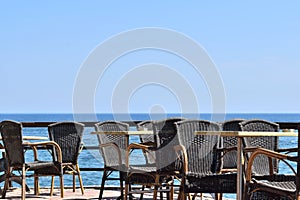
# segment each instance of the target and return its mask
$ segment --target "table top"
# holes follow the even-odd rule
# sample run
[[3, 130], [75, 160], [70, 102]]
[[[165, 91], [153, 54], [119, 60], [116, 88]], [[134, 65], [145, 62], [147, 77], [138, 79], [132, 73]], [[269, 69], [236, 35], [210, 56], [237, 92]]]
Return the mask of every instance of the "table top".
[[226, 137], [252, 137], [269, 136], [292, 136], [297, 137], [299, 133], [295, 132], [267, 132], [249, 131], [196, 131], [195, 134], [200, 135], [218, 135]]
[[[248, 131], [196, 131], [195, 134], [202, 135], [220, 135], [226, 137], [226, 136], [231, 137], [250, 137], [269, 136], [292, 136], [297, 137], [299, 133], [295, 132], [268, 132]], [[146, 135], [153, 134], [153, 131], [103, 131], [99, 132], [91, 132], [91, 134], [112, 134], [131, 135]]]
[[[23, 136], [23, 140], [49, 140], [49, 138], [48, 137], [36, 136]], [[0, 135], [0, 140], [2, 140], [2, 138]]]
[[103, 131], [99, 132], [91, 132], [91, 134], [113, 134], [128, 135], [148, 135], [153, 134], [153, 131]]

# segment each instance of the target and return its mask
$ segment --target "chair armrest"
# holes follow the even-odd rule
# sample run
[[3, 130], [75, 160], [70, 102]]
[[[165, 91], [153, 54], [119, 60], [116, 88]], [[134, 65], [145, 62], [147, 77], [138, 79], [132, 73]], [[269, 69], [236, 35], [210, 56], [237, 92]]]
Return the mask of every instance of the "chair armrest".
[[151, 145], [148, 145], [147, 146], [148, 142], [145, 143], [132, 143], [127, 147], [126, 152], [126, 166], [129, 167], [129, 157], [130, 153], [134, 150], [139, 149], [143, 150], [144, 152], [157, 150], [155, 149], [157, 148], [153, 147], [152, 143], [148, 143]]
[[127, 150], [130, 151], [134, 149], [139, 149], [146, 150], [144, 151], [151, 149], [149, 148], [154, 147], [146, 144], [147, 143], [132, 143], [128, 146]]
[[224, 147], [222, 148], [217, 148], [217, 151], [220, 152], [225, 152], [226, 153], [230, 151], [237, 150], [237, 147]]
[[243, 151], [246, 153], [254, 152], [255, 151], [260, 148], [262, 147], [245, 147]]
[[[276, 149], [276, 152], [281, 153], [285, 152], [288, 153], [297, 152], [298, 150], [298, 148], [279, 148], [281, 149]], [[244, 147], [244, 152], [252, 152], [256, 150], [257, 148], [261, 148], [259, 147], [246, 147], [245, 149]]]
[[154, 147], [156, 146], [154, 142], [148, 141], [149, 142], [144, 142], [138, 144], [141, 144]]
[[251, 148], [251, 150], [253, 150], [251, 155], [248, 161], [246, 172], [246, 182], [247, 182], [251, 181], [252, 177], [252, 169], [253, 163], [256, 157], [260, 155], [264, 155], [268, 157], [269, 159], [269, 165], [272, 161], [272, 158], [280, 160], [287, 164], [291, 170], [292, 170], [295, 175], [296, 173], [295, 171], [289, 163], [287, 163], [287, 160], [292, 161], [294, 161], [294, 157], [292, 157], [288, 155], [279, 153], [274, 151], [259, 147], [257, 147], [254, 149]]
[[298, 148], [279, 148], [281, 149], [276, 149], [276, 152], [286, 152], [287, 154], [290, 153], [294, 152], [298, 152]]
[[37, 147], [44, 146], [42, 147], [47, 147], [51, 146], [55, 148], [57, 153], [57, 161], [61, 163], [62, 163], [62, 155], [60, 146], [55, 142], [53, 141], [46, 141], [44, 142], [33, 142], [35, 143], [27, 142], [23, 142], [23, 145], [28, 146], [32, 148], [34, 152], [34, 159], [37, 160], [38, 160], [38, 158]]
[[237, 151], [237, 147], [224, 147], [226, 148], [222, 147], [224, 148], [218, 148], [217, 147], [216, 152], [223, 155], [221, 156], [220, 157], [220, 158], [225, 157], [223, 156], [230, 152], [233, 151]]

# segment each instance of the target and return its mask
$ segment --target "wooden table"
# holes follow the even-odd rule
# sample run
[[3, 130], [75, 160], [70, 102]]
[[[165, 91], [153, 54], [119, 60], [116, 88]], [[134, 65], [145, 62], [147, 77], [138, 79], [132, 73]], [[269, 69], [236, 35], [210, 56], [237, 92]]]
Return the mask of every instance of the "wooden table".
[[200, 135], [218, 135], [224, 137], [236, 137], [237, 139], [237, 200], [242, 200], [243, 194], [242, 195], [243, 187], [243, 151], [242, 138], [245, 137], [252, 137], [273, 136], [292, 136], [297, 137], [299, 133], [293, 132], [253, 132], [233, 131], [196, 131], [195, 134]]
[[[49, 138], [48, 137], [36, 136], [23, 136], [23, 138], [22, 136], [23, 140], [49, 140]], [[0, 140], [2, 140], [2, 138], [0, 135]]]
[[126, 135], [146, 135], [153, 134], [153, 131], [119, 131], [115, 132], [111, 131], [113, 132], [109, 131], [102, 131], [100, 132], [91, 132], [91, 134], [114, 134], [119, 135], [117, 134]]

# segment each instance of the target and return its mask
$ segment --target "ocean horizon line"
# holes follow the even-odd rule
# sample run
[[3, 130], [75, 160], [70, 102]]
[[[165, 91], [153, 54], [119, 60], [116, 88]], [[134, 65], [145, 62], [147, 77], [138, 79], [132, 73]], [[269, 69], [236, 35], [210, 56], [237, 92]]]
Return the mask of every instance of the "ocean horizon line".
[[194, 113], [185, 113], [175, 112], [159, 113], [155, 113], [139, 112], [117, 113], [102, 112], [92, 113], [81, 113], [63, 112], [2, 112], [0, 115], [3, 114], [17, 114], [15, 115], [22, 114], [82, 114], [86, 115], [97, 114], [134, 114], [150, 114], [148, 115], [155, 114], [300, 114], [300, 111], [299, 113], [297, 112], [235, 112], [217, 113], [208, 112]]

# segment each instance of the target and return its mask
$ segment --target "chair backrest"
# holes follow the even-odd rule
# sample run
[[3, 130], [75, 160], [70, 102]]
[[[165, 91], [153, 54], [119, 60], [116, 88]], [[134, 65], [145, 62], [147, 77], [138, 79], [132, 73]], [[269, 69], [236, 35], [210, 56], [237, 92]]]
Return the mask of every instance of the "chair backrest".
[[[279, 125], [275, 123], [269, 121], [258, 119], [252, 119], [254, 120], [249, 120], [241, 122], [240, 125], [242, 131], [253, 131], [264, 132], [268, 131], [273, 132], [278, 132], [279, 130]], [[245, 137], [244, 140], [246, 147], [262, 147], [271, 150], [276, 151], [278, 148], [278, 137], [274, 136], [275, 137]], [[258, 157], [257, 157], [253, 164], [253, 172], [258, 175], [268, 175], [269, 173], [269, 166], [262, 163], [268, 163], [268, 161], [266, 157], [260, 156]], [[279, 171], [278, 170], [278, 162], [277, 160], [273, 160], [273, 164], [275, 172]]]
[[[80, 151], [82, 140], [83, 133], [84, 129], [84, 124], [76, 122], [57, 122], [59, 123], [54, 123], [49, 125], [48, 128], [49, 139], [56, 142], [60, 147], [61, 148], [62, 156], [62, 162], [64, 163], [68, 163], [77, 164], [78, 158]], [[56, 152], [54, 155], [55, 159], [56, 157]]]
[[155, 142], [157, 148], [155, 152], [156, 160], [156, 166], [159, 173], [170, 172], [172, 172], [177, 171], [182, 169], [182, 165], [178, 162], [177, 156], [174, 150], [174, 146], [178, 145], [179, 144], [175, 122], [177, 122], [183, 120], [183, 118], [170, 118], [162, 120], [154, 121], [153, 122], [153, 130]]
[[[145, 120], [147, 121], [143, 121], [137, 124], [137, 130], [144, 130], [153, 131], [153, 124], [151, 120]], [[139, 136], [140, 138], [141, 143], [151, 143], [155, 144], [154, 134], [143, 134]], [[155, 158], [155, 153], [154, 151], [148, 152], [150, 151], [145, 151], [144, 153], [143, 151], [146, 160], [146, 164], [154, 164], [156, 159]]]
[[[232, 151], [226, 153], [222, 158], [222, 168], [227, 169], [236, 169], [237, 167], [237, 154], [236, 150], [232, 150]], [[244, 119], [231, 119], [233, 120], [228, 120], [223, 122], [222, 125], [222, 130], [225, 131], [241, 131], [240, 123], [244, 121]], [[227, 148], [233, 147], [237, 147], [237, 138], [235, 137], [222, 137], [222, 147]]]
[[24, 154], [24, 150], [22, 144], [22, 124], [18, 122], [12, 121], [2, 121], [0, 124], [0, 130], [6, 154], [6, 158], [10, 167], [16, 168], [20, 168], [25, 163]]
[[[97, 136], [99, 144], [113, 143], [118, 146], [119, 149], [121, 153], [121, 158], [122, 164], [125, 164], [125, 156], [126, 150], [128, 146], [128, 136], [124, 134], [97, 134]], [[121, 122], [117, 121], [103, 121], [105, 122], [100, 122], [95, 124], [95, 130], [101, 132], [106, 132], [110, 131], [115, 132], [129, 131], [129, 125], [126, 123]], [[103, 157], [105, 165], [108, 166], [115, 166], [119, 165], [117, 156], [115, 151], [116, 150], [111, 147], [106, 147], [108, 148], [100, 148], [100, 151]]]
[[204, 120], [185, 120], [176, 123], [178, 134], [179, 143], [185, 147], [187, 153], [188, 161], [188, 173], [195, 173], [199, 175], [211, 174], [216, 172], [217, 165], [216, 156], [216, 148], [218, 147], [220, 140], [219, 141], [220, 136], [216, 135], [195, 135], [194, 132], [197, 131], [220, 131], [221, 129], [220, 125], [216, 123]]

